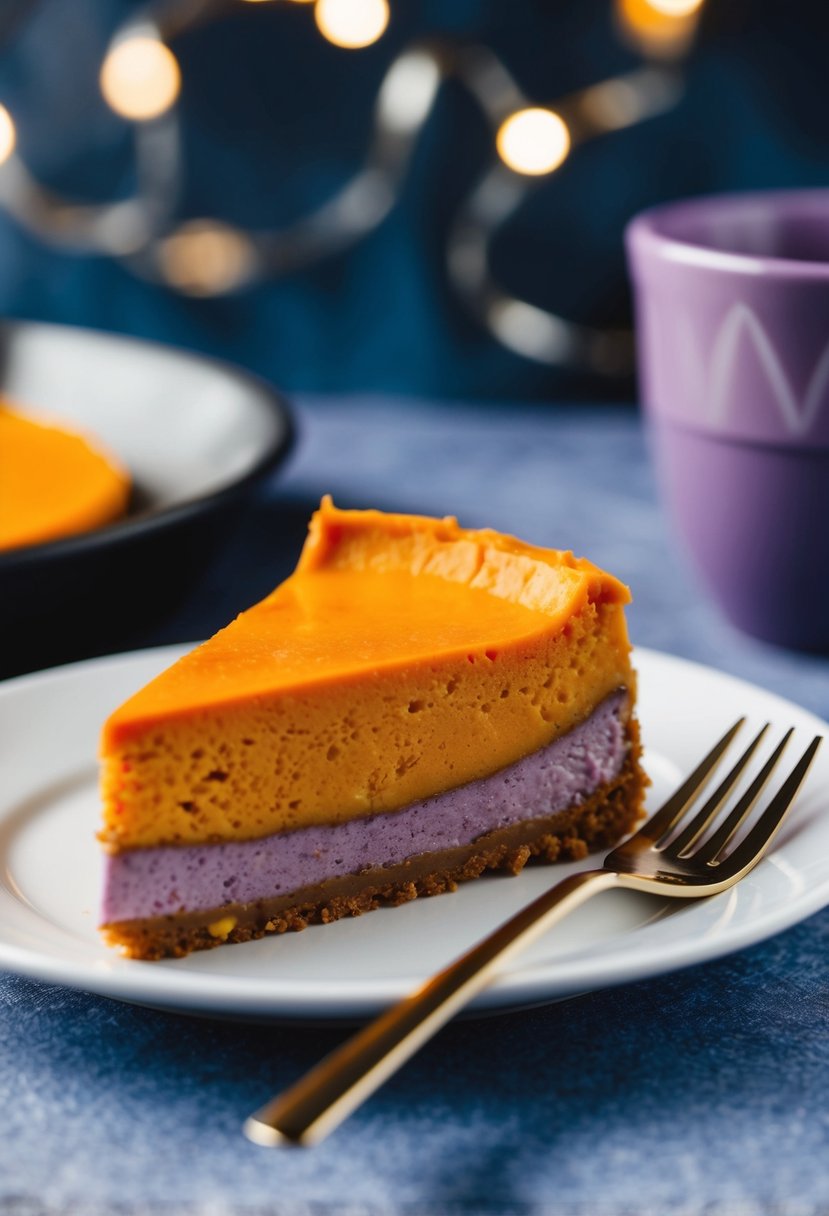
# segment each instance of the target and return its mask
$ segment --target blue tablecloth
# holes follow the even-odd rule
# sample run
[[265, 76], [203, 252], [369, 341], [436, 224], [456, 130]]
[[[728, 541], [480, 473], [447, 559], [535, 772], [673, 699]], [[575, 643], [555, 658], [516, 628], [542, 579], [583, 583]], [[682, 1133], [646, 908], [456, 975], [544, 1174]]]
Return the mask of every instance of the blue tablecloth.
[[[0, 1209], [17, 1214], [142, 1212], [295, 1216], [481, 1213], [581, 1216], [815, 1216], [829, 1210], [829, 909], [764, 944], [719, 962], [547, 1007], [450, 1025], [327, 1142], [312, 1151], [269, 1152], [242, 1139], [240, 1121], [268, 1095], [296, 1077], [344, 1036], [341, 1027], [240, 1025], [154, 1012], [7, 975], [0, 977]], [[289, 467], [251, 513], [245, 528], [175, 619], [147, 643], [203, 634], [262, 593], [291, 568], [312, 506], [329, 490], [339, 504], [458, 514], [464, 524], [494, 526], [542, 544], [566, 545], [613, 569], [636, 591], [630, 618], [634, 641], [735, 672], [829, 718], [829, 661], [775, 650], [738, 634], [721, 620], [684, 566], [657, 505], [639, 417], [625, 408], [478, 407], [338, 397], [299, 401], [300, 440]]]

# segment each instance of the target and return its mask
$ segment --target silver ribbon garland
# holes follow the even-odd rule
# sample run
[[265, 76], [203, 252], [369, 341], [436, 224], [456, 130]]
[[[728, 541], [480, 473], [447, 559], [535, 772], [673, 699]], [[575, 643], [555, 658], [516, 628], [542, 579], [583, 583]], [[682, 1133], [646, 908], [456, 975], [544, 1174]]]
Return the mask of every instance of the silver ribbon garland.
[[[175, 104], [157, 119], [133, 124], [137, 188], [132, 198], [92, 206], [72, 202], [42, 187], [16, 151], [0, 168], [0, 203], [21, 226], [63, 251], [111, 256], [124, 262], [139, 276], [195, 297], [235, 293], [263, 280], [287, 275], [349, 248], [371, 233], [395, 207], [413, 151], [446, 80], [459, 80], [479, 106], [494, 136], [508, 117], [533, 105], [491, 49], [425, 40], [409, 45], [393, 60], [382, 79], [373, 110], [370, 141], [364, 163], [332, 197], [291, 225], [278, 229], [242, 231], [210, 216], [177, 224], [175, 213], [181, 192], [183, 166], [181, 117]], [[493, 162], [465, 199], [449, 231], [445, 252], [449, 278], [466, 307], [501, 345], [534, 362], [613, 376], [626, 373], [632, 368], [632, 343], [629, 331], [590, 329], [510, 294], [496, 280], [490, 266], [490, 248], [496, 233], [545, 177], [530, 177], [507, 167], [493, 151]], [[683, 78], [676, 62], [650, 64], [559, 99], [551, 107], [566, 123], [573, 146], [645, 120], [673, 108], [683, 92]], [[221, 18], [237, 6], [236, 0], [158, 0], [118, 29], [109, 49], [131, 38], [150, 37], [166, 45], [191, 27]]]

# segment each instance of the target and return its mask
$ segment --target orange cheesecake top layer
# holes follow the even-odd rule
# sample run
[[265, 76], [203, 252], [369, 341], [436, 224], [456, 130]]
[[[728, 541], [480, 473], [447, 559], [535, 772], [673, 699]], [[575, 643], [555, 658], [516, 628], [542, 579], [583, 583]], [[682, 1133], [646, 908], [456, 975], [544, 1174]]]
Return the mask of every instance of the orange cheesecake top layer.
[[298, 693], [313, 686], [364, 678], [366, 670], [407, 669], [410, 663], [512, 644], [559, 631], [588, 601], [626, 603], [630, 593], [619, 581], [569, 552], [534, 548], [497, 532], [460, 529], [456, 520], [339, 510], [326, 498], [313, 520], [296, 572], [272, 593], [127, 701], [105, 724], [104, 744], [119, 743], [163, 718], [184, 716], [266, 695]]
[[125, 512], [130, 490], [130, 481], [125, 471], [110, 457], [105, 455], [81, 435], [57, 425], [32, 419], [0, 405], [0, 550], [42, 543], [96, 528], [114, 520]]
[[114, 847], [254, 837], [311, 822], [334, 822], [399, 806], [494, 771], [542, 745], [586, 715], [603, 696], [631, 679], [623, 611], [629, 592], [619, 581], [571, 553], [536, 548], [491, 531], [465, 531], [454, 520], [338, 510], [326, 499], [314, 518], [296, 572], [273, 593], [154, 680], [113, 713], [104, 728], [102, 749], [106, 760], [104, 840]]

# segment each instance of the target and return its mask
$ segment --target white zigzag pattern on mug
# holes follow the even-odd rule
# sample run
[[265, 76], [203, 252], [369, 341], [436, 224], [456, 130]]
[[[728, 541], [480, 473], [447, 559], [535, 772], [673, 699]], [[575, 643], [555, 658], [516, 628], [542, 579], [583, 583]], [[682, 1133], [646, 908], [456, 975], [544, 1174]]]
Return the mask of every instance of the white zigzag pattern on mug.
[[[731, 308], [720, 327], [713, 345], [709, 367], [707, 391], [701, 399], [709, 403], [709, 418], [712, 424], [723, 423], [727, 416], [730, 399], [730, 388], [740, 341], [743, 333], [753, 345], [784, 423], [791, 434], [801, 436], [809, 431], [816, 419], [829, 387], [829, 342], [817, 361], [802, 400], [798, 400], [776, 350], [760, 320], [748, 305], [739, 302]], [[691, 337], [689, 326], [684, 337]]]

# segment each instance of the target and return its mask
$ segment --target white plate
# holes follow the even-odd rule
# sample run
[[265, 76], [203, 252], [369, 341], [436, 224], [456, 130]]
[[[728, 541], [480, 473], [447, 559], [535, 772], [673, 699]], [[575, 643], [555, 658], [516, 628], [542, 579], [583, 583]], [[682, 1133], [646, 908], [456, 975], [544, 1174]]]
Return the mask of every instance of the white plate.
[[[555, 880], [583, 866], [532, 867], [516, 878], [495, 875], [464, 886], [456, 893], [325, 926], [158, 963], [127, 961], [100, 944], [95, 929], [100, 860], [94, 838], [99, 813], [96, 789], [96, 752], [99, 727], [109, 710], [181, 653], [179, 646], [96, 660], [0, 685], [0, 967], [119, 999], [174, 1010], [238, 1017], [351, 1018], [379, 1010], [460, 952]], [[532, 1005], [706, 961], [757, 942], [797, 922], [829, 902], [829, 744], [822, 749], [774, 853], [733, 891], [699, 902], [660, 901], [625, 891], [601, 894], [526, 951], [472, 1006], [474, 1012]], [[776, 731], [795, 725], [794, 758], [815, 733], [829, 733], [827, 724], [779, 697], [721, 673], [670, 656], [639, 649], [635, 657], [640, 676], [640, 711], [653, 809], [737, 716], [747, 713], [750, 727], [770, 719]]]

